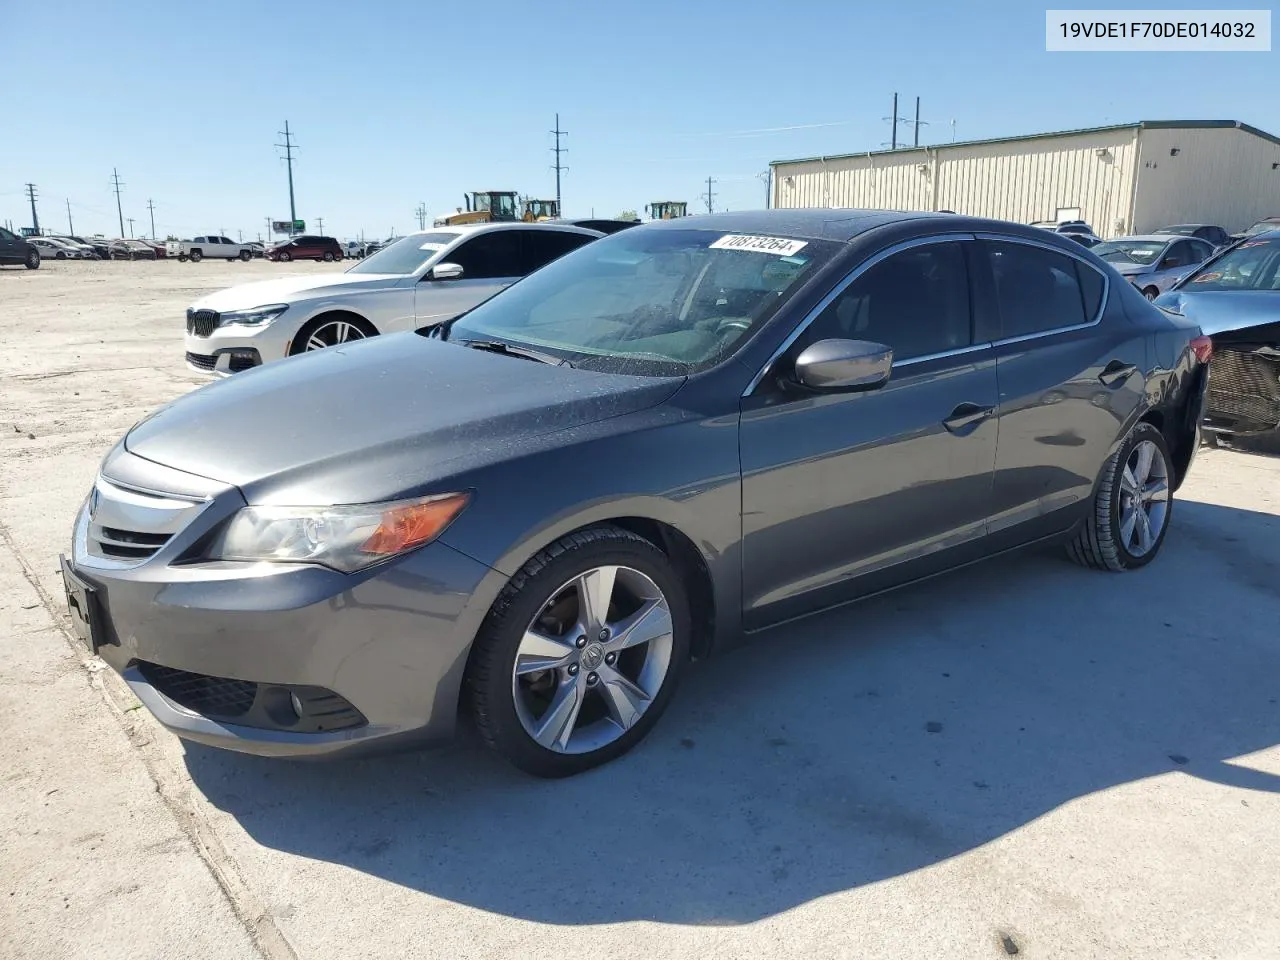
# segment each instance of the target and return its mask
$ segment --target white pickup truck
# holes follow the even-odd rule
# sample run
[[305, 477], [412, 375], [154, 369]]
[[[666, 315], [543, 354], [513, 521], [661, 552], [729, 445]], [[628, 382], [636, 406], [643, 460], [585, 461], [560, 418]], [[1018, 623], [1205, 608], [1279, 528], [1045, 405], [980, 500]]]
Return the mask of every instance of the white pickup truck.
[[222, 235], [197, 236], [193, 240], [171, 241], [166, 242], [166, 257], [176, 258], [180, 261], [198, 262], [205, 258], [219, 258], [227, 260], [238, 259], [247, 263], [253, 256], [252, 247], [248, 244], [235, 243]]

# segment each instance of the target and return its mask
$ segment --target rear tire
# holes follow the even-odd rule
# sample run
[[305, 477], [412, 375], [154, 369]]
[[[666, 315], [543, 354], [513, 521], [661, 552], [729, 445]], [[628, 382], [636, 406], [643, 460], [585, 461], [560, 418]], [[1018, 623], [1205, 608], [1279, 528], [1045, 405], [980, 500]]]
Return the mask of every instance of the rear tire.
[[[479, 733], [486, 743], [519, 769], [538, 777], [563, 777], [579, 773], [619, 757], [645, 738], [669, 703], [689, 658], [691, 623], [685, 588], [666, 555], [649, 541], [615, 526], [598, 526], [565, 536], [531, 558], [503, 589], [477, 634], [463, 684]], [[578, 582], [602, 583], [601, 572], [611, 570], [600, 619], [585, 611]], [[628, 647], [622, 627], [630, 621], [650, 637]], [[656, 597], [630, 593], [628, 583], [656, 587]], [[548, 667], [517, 670], [517, 660], [546, 661]], [[560, 660], [550, 659], [527, 645], [530, 636]], [[566, 604], [562, 625], [548, 613]], [[544, 747], [533, 734], [538, 727], [552, 744]], [[641, 614], [639, 604], [653, 604], [648, 613]], [[564, 708], [563, 694], [577, 700]], [[597, 633], [597, 618], [609, 625]], [[530, 706], [541, 708], [535, 717]]]
[[199, 263], [203, 259], [203, 255], [202, 251], [197, 249], [198, 250], [192, 250], [189, 255], [190, 259], [193, 263]]
[[25, 267], [29, 270], [35, 270], [39, 268], [41, 263], [41, 258], [38, 250], [33, 248], [28, 253], [24, 262]]
[[332, 252], [325, 252], [322, 258], [324, 262], [333, 262], [335, 258]]
[[[1068, 557], [1083, 566], [1115, 572], [1137, 569], [1151, 562], [1160, 550], [1172, 518], [1174, 469], [1164, 435], [1151, 424], [1141, 421], [1104, 465], [1088, 519], [1067, 549]], [[1150, 463], [1145, 473], [1142, 469], [1143, 458], [1150, 456]]]
[[1147, 287], [1142, 290], [1144, 297], [1149, 301], [1154, 301], [1160, 295], [1160, 291], [1154, 287]]

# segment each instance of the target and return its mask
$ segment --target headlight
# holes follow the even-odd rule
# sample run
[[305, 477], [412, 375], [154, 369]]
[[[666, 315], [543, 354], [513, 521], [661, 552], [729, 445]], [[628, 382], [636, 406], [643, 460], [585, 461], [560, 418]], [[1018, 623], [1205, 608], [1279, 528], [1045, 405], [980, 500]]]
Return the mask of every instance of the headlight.
[[469, 494], [455, 493], [377, 504], [313, 507], [247, 506], [236, 513], [212, 546], [208, 559], [310, 563], [320, 564], [348, 573], [426, 544], [437, 538], [469, 502]]
[[288, 304], [274, 304], [250, 309], [225, 312], [220, 314], [220, 325], [234, 324], [243, 325], [256, 325], [268, 323], [283, 313], [288, 308]]

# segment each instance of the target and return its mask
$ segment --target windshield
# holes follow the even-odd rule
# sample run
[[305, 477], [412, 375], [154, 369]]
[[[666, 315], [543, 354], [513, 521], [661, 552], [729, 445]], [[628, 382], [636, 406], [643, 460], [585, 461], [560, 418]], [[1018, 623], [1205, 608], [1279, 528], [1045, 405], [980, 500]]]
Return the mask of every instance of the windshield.
[[568, 359], [576, 367], [639, 375], [680, 376], [706, 369], [728, 356], [775, 312], [788, 296], [840, 247], [829, 241], [735, 235], [701, 230], [639, 229], [622, 232], [592, 243], [544, 267], [458, 319], [447, 334], [449, 340], [496, 340], [525, 345]]
[[1163, 228], [1157, 232], [1165, 234], [1172, 234], [1190, 236], [1194, 236], [1196, 231], [1199, 227], [1196, 225], [1175, 225]]
[[1280, 220], [1269, 220], [1256, 223], [1250, 227], [1245, 232], [1244, 236], [1253, 236], [1273, 230], [1280, 229]]
[[417, 234], [401, 238], [369, 255], [346, 272], [355, 274], [412, 275], [446, 246], [458, 238], [459, 233], [445, 232]]
[[1209, 263], [1205, 268], [1189, 277], [1179, 288], [1191, 292], [1242, 290], [1280, 290], [1280, 238], [1266, 240], [1245, 242]]
[[1112, 263], [1122, 263], [1129, 262], [1145, 265], [1154, 263], [1168, 244], [1168, 241], [1115, 240], [1101, 243], [1092, 248], [1094, 253]]

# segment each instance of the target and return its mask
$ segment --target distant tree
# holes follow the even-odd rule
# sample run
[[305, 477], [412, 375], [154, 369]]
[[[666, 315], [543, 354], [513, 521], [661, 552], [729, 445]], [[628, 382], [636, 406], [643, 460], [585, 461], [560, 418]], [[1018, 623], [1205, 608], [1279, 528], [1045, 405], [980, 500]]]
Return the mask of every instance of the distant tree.
[[624, 210], [620, 213], [619, 213], [616, 219], [623, 220], [635, 220], [639, 218], [635, 210]]

